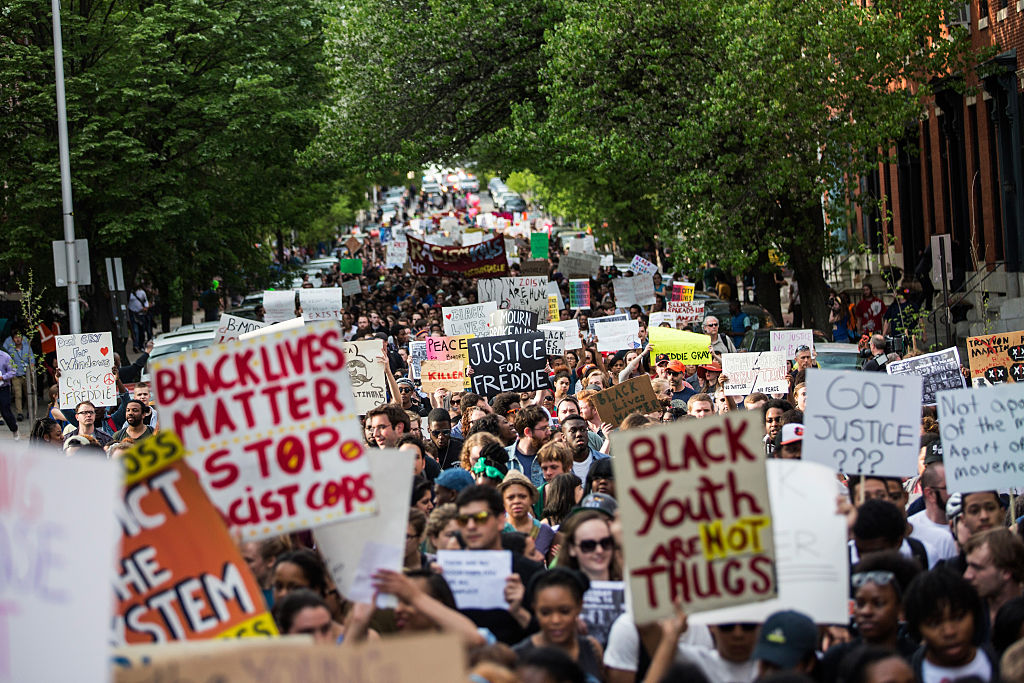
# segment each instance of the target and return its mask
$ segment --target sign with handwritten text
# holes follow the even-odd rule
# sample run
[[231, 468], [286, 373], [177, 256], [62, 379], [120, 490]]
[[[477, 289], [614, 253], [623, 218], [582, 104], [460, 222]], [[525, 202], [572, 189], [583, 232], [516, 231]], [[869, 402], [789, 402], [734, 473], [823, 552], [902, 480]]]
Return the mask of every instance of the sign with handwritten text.
[[1015, 332], [969, 337], [967, 341], [968, 360], [971, 374], [972, 386], [982, 386], [1016, 382], [1024, 382], [1024, 330]]
[[728, 396], [744, 396], [756, 392], [768, 394], [781, 393], [788, 393], [789, 387], [786, 359], [782, 352], [769, 352], [733, 353], [722, 354], [722, 374], [729, 379], [724, 386], [724, 393]]
[[61, 409], [74, 409], [81, 401], [90, 401], [96, 406], [113, 406], [117, 404], [116, 377], [114, 373], [113, 360], [114, 351], [111, 332], [101, 332], [72, 335], [61, 335], [56, 338], [57, 363], [61, 373], [59, 380], [59, 397]]
[[222, 313], [219, 326], [216, 332], [216, 344], [224, 343], [238, 339], [242, 334], [265, 327], [267, 323], [253, 320], [225, 313]]
[[498, 304], [494, 301], [485, 301], [481, 303], [449, 307], [442, 307], [443, 328], [445, 335], [450, 336], [472, 335], [479, 336], [488, 336], [490, 314], [498, 309]]
[[303, 319], [307, 321], [326, 320], [340, 320], [343, 312], [343, 292], [341, 288], [333, 287], [323, 287], [318, 289], [307, 288], [299, 290], [299, 300]]
[[386, 388], [387, 384], [386, 376], [384, 340], [365, 340], [367, 341], [344, 342], [342, 346], [347, 358], [347, 368], [351, 381], [356, 410], [360, 415], [364, 415], [375, 407], [387, 402]]
[[546, 321], [548, 316], [547, 285], [548, 281], [547, 277], [538, 276], [483, 279], [477, 280], [478, 301], [485, 302], [495, 302], [498, 309], [515, 309], [528, 311], [536, 313], [541, 322]]

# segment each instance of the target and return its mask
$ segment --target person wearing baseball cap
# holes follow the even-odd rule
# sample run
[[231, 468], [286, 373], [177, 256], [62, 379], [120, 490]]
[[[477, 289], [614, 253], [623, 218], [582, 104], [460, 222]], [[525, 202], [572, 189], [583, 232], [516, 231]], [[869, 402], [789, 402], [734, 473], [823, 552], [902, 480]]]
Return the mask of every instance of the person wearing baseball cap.
[[802, 442], [804, 431], [804, 425], [799, 423], [788, 423], [783, 425], [778, 436], [774, 456], [775, 457], [786, 459], [801, 459], [802, 451]]
[[677, 360], [670, 360], [667, 365], [665, 374], [667, 379], [672, 383], [673, 400], [681, 400], [685, 402], [692, 396], [698, 393], [696, 389], [685, 379], [686, 367], [683, 363]]
[[758, 661], [759, 678], [778, 672], [792, 672], [804, 674], [813, 678], [813, 673], [817, 665], [816, 649], [818, 632], [814, 622], [804, 614], [791, 610], [777, 612], [769, 616], [762, 626], [752, 657]]

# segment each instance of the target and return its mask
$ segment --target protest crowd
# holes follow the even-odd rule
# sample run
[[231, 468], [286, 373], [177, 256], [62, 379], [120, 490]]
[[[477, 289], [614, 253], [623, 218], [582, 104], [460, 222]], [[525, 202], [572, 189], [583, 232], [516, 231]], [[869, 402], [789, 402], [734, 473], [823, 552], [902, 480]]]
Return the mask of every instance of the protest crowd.
[[[19, 456], [7, 447], [1, 485], [30, 479], [43, 450], [66, 456], [49, 467], [81, 467], [63, 496], [113, 494], [115, 573], [102, 577], [105, 558], [92, 528], [81, 538], [103, 585], [114, 584], [113, 628], [94, 635], [118, 680], [133, 680], [132, 647], [236, 635], [254, 643], [291, 634], [338, 653], [396, 643], [386, 658], [408, 661], [423, 679], [483, 682], [800, 681], [867, 683], [982, 681], [1024, 682], [1024, 506], [1014, 494], [1024, 482], [1024, 393], [1005, 369], [1024, 356], [1023, 333], [969, 339], [965, 363], [956, 350], [893, 352], [891, 339], [909, 305], [903, 292], [888, 306], [866, 285], [857, 305], [836, 293], [829, 337], [865, 347], [854, 370], [820, 364], [813, 331], [769, 323], [770, 349], [748, 350], [743, 339], [765, 322], [743, 311], [737, 283], [712, 263], [693, 284], [638, 255], [626, 270], [604, 261], [588, 235], [561, 240], [514, 214], [475, 216], [465, 202], [442, 214], [421, 197], [407, 196], [403, 219], [359, 240], [345, 234], [325, 250], [336, 261], [294, 289], [269, 290], [249, 320], [230, 315], [216, 291], [201, 304], [221, 322], [214, 345], [148, 362], [149, 325], [131, 325], [138, 361], [123, 364], [111, 353], [110, 332], [54, 336], [49, 411], [21, 434], [25, 376], [33, 354], [17, 330], [2, 344], [0, 410], [9, 429], [34, 448]], [[38, 564], [41, 540], [11, 533], [18, 505], [0, 505], [8, 553]], [[399, 636], [430, 634], [458, 642], [451, 661], [416, 650]], [[119, 467], [109, 486], [88, 486], [96, 462]], [[69, 511], [110, 527], [100, 505], [82, 501]], [[0, 570], [0, 611], [18, 582]], [[18, 653], [0, 653], [0, 678]], [[84, 574], [79, 556], [61, 560]]]

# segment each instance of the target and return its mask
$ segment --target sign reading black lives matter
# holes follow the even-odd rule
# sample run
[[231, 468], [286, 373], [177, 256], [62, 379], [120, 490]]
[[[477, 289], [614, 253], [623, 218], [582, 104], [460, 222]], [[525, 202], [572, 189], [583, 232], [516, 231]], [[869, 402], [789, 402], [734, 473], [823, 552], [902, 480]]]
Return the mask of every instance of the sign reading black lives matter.
[[545, 336], [541, 331], [511, 336], [481, 337], [468, 339], [469, 365], [472, 369], [472, 391], [490, 398], [502, 392], [517, 392], [532, 391], [549, 387], [546, 365], [547, 361]]

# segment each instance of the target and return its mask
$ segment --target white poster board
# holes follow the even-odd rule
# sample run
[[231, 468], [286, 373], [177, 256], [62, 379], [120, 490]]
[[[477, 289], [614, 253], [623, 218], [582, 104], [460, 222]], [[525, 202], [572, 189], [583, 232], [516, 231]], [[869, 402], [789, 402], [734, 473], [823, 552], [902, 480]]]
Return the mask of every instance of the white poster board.
[[637, 274], [653, 274], [658, 272], [658, 268], [656, 264], [637, 255], [633, 259], [630, 265], [630, 270]]
[[676, 326], [683, 326], [691, 323], [703, 321], [705, 314], [705, 300], [680, 301], [673, 301], [667, 302], [666, 307], [668, 311], [676, 314]]
[[346, 280], [341, 283], [341, 288], [343, 295], [349, 297], [358, 296], [361, 292], [361, 282], [356, 278], [355, 280]]
[[623, 321], [601, 322], [595, 325], [595, 335], [597, 339], [597, 351], [602, 352], [613, 352], [625, 349], [638, 349], [642, 346], [639, 337], [639, 323], [636, 319]]
[[408, 259], [408, 242], [404, 240], [399, 241], [396, 239], [387, 243], [386, 248], [386, 257], [385, 266], [388, 268], [404, 266]]
[[116, 378], [114, 371], [112, 336], [110, 332], [57, 335], [56, 342], [57, 365], [60, 371], [59, 386], [59, 408], [64, 409], [74, 409], [81, 401], [90, 401], [96, 406], [117, 406]]
[[265, 322], [269, 324], [281, 322], [292, 319], [296, 317], [295, 304], [295, 292], [292, 290], [269, 290], [264, 292], [263, 298], [264, 316]]
[[656, 300], [653, 282], [653, 276], [649, 274], [642, 274], [631, 277], [621, 277], [612, 281], [616, 306], [620, 308], [627, 308], [633, 305], [648, 306], [654, 304]]
[[384, 340], [368, 340], [353, 342], [343, 342], [343, 348], [347, 358], [347, 370], [351, 380], [356, 410], [360, 415], [364, 415], [377, 406], [387, 402], [386, 389], [387, 385], [385, 363]]
[[242, 334], [266, 327], [266, 323], [224, 313], [222, 313], [219, 326], [216, 332], [216, 344], [224, 343], [238, 339]]
[[443, 327], [445, 336], [459, 336], [469, 334], [477, 336], [488, 336], [490, 314], [498, 309], [498, 304], [494, 301], [486, 301], [481, 303], [449, 307], [442, 307]]
[[724, 386], [726, 396], [744, 396], [758, 391], [769, 395], [776, 393], [787, 393], [789, 389], [789, 379], [786, 369], [787, 365], [785, 356], [780, 352], [770, 352], [728, 353], [722, 354], [722, 375], [729, 379]]
[[302, 316], [305, 321], [332, 320], [340, 320], [343, 312], [343, 292], [341, 288], [332, 287], [313, 289], [308, 288], [299, 290], [299, 300], [302, 311]]
[[453, 593], [458, 609], [507, 609], [508, 606], [504, 598], [505, 579], [512, 573], [512, 553], [506, 550], [438, 550], [437, 560]]
[[809, 330], [794, 330], [770, 331], [770, 351], [782, 352], [787, 360], [794, 360], [796, 353], [796, 348], [802, 345], [806, 345], [813, 350], [813, 331]]
[[538, 325], [538, 331], [544, 331], [547, 335], [547, 330], [554, 329], [562, 329], [565, 333], [565, 343], [564, 348], [566, 351], [571, 350], [576, 350], [582, 348], [582, 340], [580, 337], [580, 330], [577, 318], [568, 320], [552, 322]]

